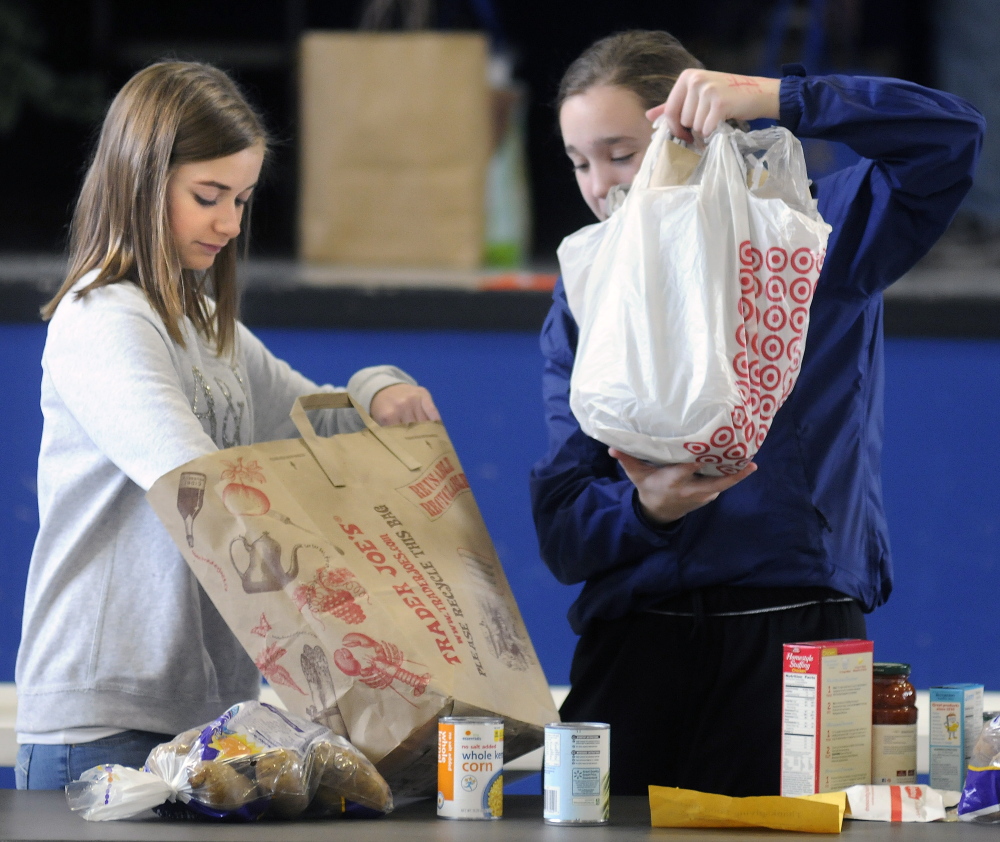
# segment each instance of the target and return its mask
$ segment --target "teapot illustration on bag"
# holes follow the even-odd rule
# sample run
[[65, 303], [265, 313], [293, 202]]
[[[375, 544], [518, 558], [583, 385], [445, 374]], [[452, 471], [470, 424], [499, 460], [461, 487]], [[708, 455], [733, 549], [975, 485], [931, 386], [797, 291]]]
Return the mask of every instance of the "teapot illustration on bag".
[[238, 536], [230, 543], [230, 559], [240, 577], [244, 591], [249, 594], [278, 591], [295, 578], [298, 572], [298, 551], [302, 545], [297, 545], [292, 549], [290, 567], [286, 571], [281, 562], [282, 549], [280, 544], [265, 531], [251, 543], [245, 535]]

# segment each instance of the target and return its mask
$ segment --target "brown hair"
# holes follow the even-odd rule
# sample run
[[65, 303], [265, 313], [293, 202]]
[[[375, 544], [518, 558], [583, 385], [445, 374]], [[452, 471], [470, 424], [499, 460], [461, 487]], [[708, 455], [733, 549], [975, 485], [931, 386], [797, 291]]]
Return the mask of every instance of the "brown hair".
[[602, 38], [585, 50], [566, 70], [561, 80], [555, 105], [557, 112], [568, 98], [580, 94], [597, 85], [619, 86], [635, 92], [648, 110], [665, 102], [680, 73], [687, 68], [702, 68], [703, 64], [686, 50], [678, 39], [665, 31], [651, 30], [629, 30]]
[[[57, 293], [42, 309], [42, 317], [48, 320], [75, 283], [90, 270], [100, 269], [96, 279], [75, 293], [78, 298], [97, 288], [124, 281], [134, 282], [145, 292], [150, 304], [163, 321], [172, 340], [184, 346], [180, 322], [186, 316], [220, 353], [232, 350], [239, 302], [235, 276], [237, 241], [231, 240], [218, 254], [212, 267], [205, 274], [182, 268], [170, 230], [167, 201], [168, 180], [176, 166], [228, 156], [260, 143], [266, 150], [269, 140], [262, 120], [226, 73], [207, 64], [164, 60], [137, 72], [121, 89], [110, 105], [71, 220], [68, 276]], [[212, 288], [216, 301], [214, 309], [207, 300], [206, 290]]]

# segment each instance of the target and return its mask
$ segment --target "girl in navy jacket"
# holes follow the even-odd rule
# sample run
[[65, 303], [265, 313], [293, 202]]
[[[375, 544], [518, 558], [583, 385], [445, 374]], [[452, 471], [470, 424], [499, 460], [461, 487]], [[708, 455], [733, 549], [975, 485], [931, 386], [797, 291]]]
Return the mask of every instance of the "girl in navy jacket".
[[544, 398], [549, 437], [548, 451], [531, 473], [533, 510], [543, 559], [561, 582], [584, 584], [568, 618], [579, 639], [571, 671], [572, 690], [561, 711], [564, 721], [599, 720], [612, 724], [612, 792], [643, 795], [649, 783], [740, 796], [779, 793], [782, 643], [865, 635], [864, 615], [889, 598], [892, 574], [880, 476], [883, 417], [883, 290], [909, 270], [945, 230], [971, 183], [984, 129], [983, 116], [959, 98], [900, 80], [853, 76], [808, 77], [796, 66], [780, 80], [707, 71], [667, 32], [632, 31], [596, 42], [565, 72], [558, 101], [561, 132], [583, 196], [599, 219], [606, 218], [605, 197], [611, 185], [631, 182], [651, 137], [650, 121], [662, 113], [676, 137], [696, 141], [709, 135], [721, 120], [772, 118], [799, 137], [844, 142], [862, 159], [814, 183], [819, 211], [833, 229], [815, 293], [799, 381], [776, 417], [752, 465], [731, 477], [702, 477], [694, 464], [653, 467], [585, 436], [569, 408], [569, 389], [578, 333], [560, 281], [542, 333]]

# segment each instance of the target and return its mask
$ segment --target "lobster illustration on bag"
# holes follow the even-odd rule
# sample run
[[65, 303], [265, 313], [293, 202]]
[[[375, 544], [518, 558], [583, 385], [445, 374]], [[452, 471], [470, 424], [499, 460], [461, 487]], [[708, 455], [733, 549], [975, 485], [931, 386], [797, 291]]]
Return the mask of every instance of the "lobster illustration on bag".
[[387, 641], [377, 641], [364, 633], [350, 632], [343, 637], [343, 647], [334, 652], [334, 662], [345, 675], [359, 677], [364, 684], [375, 689], [391, 688], [402, 695], [396, 685], [400, 684], [408, 688], [410, 695], [417, 697], [423, 694], [431, 677], [429, 673], [418, 674], [403, 667], [405, 656], [397, 646]]

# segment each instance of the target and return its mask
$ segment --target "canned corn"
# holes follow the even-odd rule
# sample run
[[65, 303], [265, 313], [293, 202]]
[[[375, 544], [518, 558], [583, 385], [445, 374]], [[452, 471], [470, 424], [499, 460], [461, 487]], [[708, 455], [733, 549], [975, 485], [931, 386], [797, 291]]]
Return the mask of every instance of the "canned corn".
[[438, 781], [437, 814], [440, 818], [486, 820], [498, 819], [502, 816], [503, 764], [503, 719], [488, 717], [443, 717], [439, 720], [438, 753]]
[[609, 822], [610, 802], [610, 728], [607, 723], [552, 723], [545, 726], [543, 792], [544, 800], [543, 817], [548, 824], [596, 825]]

